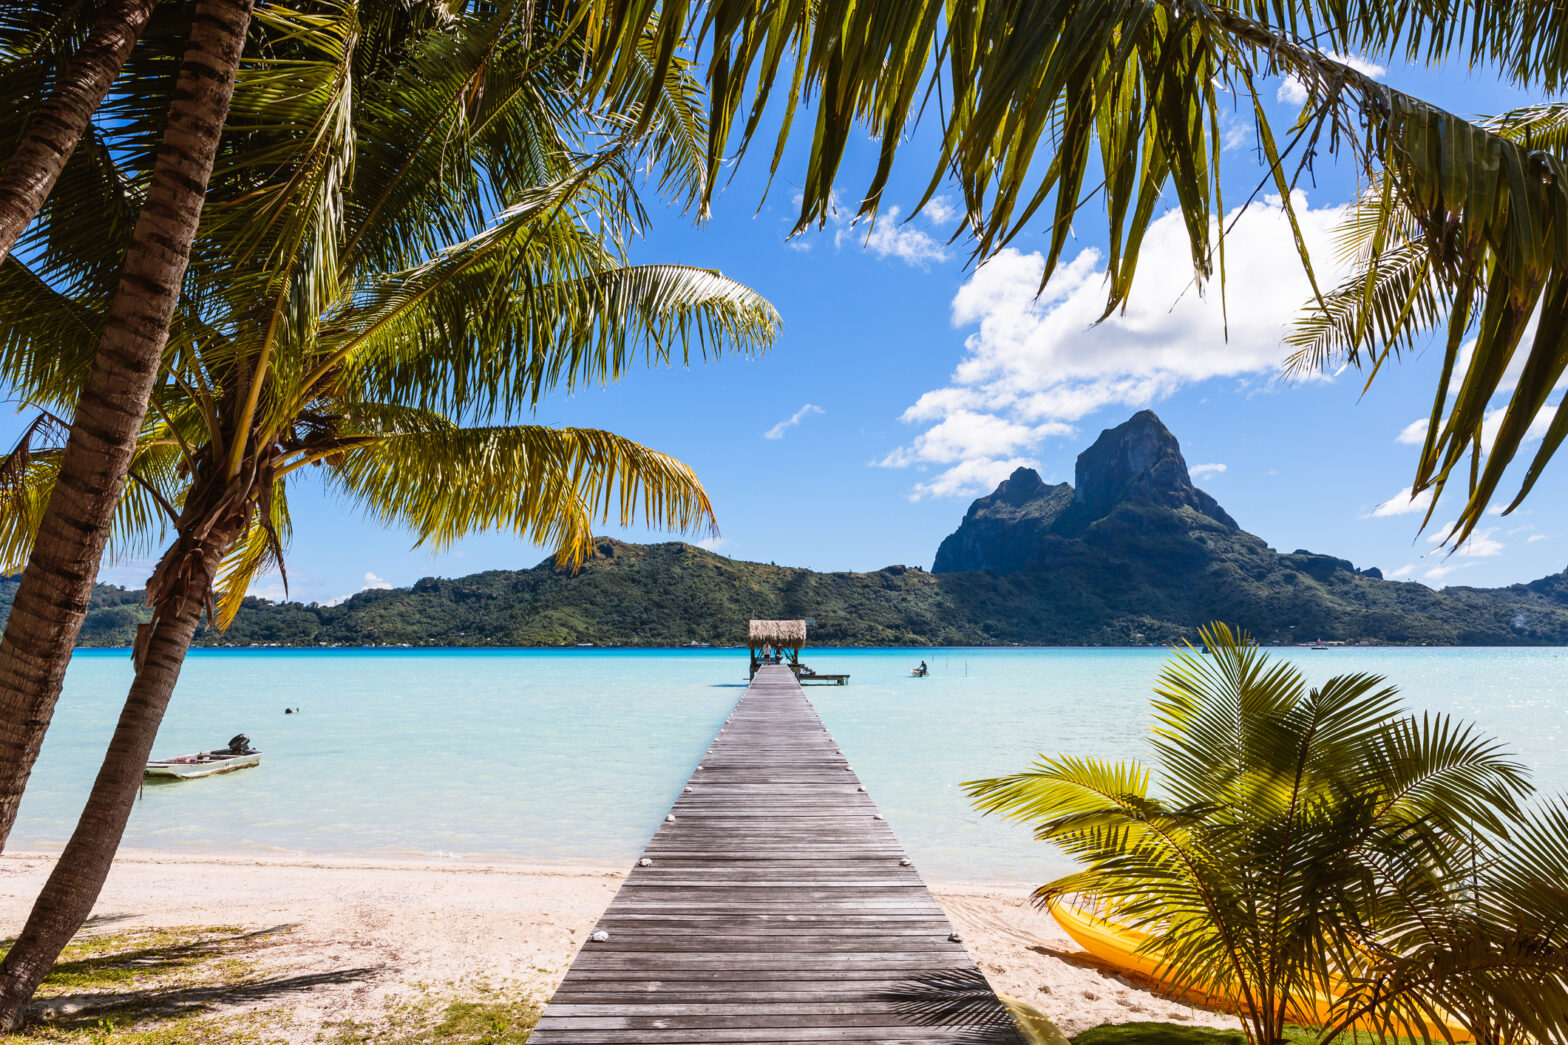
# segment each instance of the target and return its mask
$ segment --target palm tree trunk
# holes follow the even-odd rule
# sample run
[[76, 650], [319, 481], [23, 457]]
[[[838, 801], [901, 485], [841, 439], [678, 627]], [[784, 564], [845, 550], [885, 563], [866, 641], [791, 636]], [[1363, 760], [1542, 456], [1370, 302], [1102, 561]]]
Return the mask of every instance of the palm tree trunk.
[[20, 234], [46, 200], [70, 155], [147, 23], [156, 0], [109, 0], [93, 25], [79, 52], [64, 66], [54, 91], [35, 113], [15, 152], [0, 175], [0, 261], [4, 260]]
[[211, 591], [220, 561], [233, 544], [244, 516], [230, 512], [190, 553], [183, 554], [191, 542], [183, 537], [164, 559], [181, 558], [183, 583], [159, 606], [144, 642], [138, 642], [139, 665], [116, 729], [77, 826], [34, 905], [20, 935], [0, 966], [0, 1034], [18, 1029], [30, 1000], [65, 946], [86, 921], [98, 899], [131, 814], [147, 760]]
[[46, 731], [90, 596], [114, 511], [122, 489], [178, 298], [246, 36], [252, 0], [200, 0], [170, 110], [170, 118], [93, 365], [80, 398], [55, 485], [0, 643], [0, 852], [15, 820], [17, 806]]

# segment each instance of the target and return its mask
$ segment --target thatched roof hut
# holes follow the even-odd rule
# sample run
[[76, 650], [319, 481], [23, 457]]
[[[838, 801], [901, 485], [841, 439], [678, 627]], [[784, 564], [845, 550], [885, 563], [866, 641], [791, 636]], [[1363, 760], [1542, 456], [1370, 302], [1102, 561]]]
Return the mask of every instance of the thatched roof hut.
[[751, 673], [754, 677], [760, 663], [760, 652], [771, 648], [772, 655], [781, 662], [786, 655], [791, 666], [798, 666], [800, 650], [806, 639], [806, 620], [750, 620], [748, 642]]
[[764, 645], [797, 649], [805, 644], [806, 636], [806, 622], [802, 620], [754, 620], [749, 622], [749, 646], [760, 647]]

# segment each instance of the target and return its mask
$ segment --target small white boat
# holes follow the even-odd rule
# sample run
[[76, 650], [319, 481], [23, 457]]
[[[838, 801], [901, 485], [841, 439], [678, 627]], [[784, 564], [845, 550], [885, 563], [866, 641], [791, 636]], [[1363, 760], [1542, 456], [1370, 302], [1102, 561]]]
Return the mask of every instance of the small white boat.
[[227, 748], [184, 755], [168, 759], [148, 761], [144, 769], [144, 777], [155, 779], [194, 779], [233, 771], [258, 765], [262, 752], [249, 748], [249, 738], [242, 734], [232, 739]]

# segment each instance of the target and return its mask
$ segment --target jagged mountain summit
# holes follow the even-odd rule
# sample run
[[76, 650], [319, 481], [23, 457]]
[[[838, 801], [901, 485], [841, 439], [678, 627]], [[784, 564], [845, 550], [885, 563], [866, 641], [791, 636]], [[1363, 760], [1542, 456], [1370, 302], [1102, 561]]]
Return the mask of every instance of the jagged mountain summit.
[[974, 501], [959, 528], [941, 543], [932, 570], [942, 574], [986, 569], [1005, 574], [1044, 566], [1053, 551], [1061, 551], [1049, 538], [1082, 538], [1098, 523], [1124, 509], [1158, 508], [1198, 516], [1190, 521], [1206, 527], [1241, 532], [1233, 518], [1212, 497], [1193, 485], [1177, 439], [1151, 410], [1143, 410], [1117, 427], [1105, 430], [1077, 459], [1074, 484], [1047, 485], [1033, 468], [1020, 467], [991, 494]]
[[1213, 498], [1194, 486], [1176, 438], [1152, 411], [1144, 409], [1119, 426], [1103, 431], [1094, 444], [1080, 454], [1076, 462], [1074, 504], [1088, 520], [1103, 518], [1124, 502], [1139, 501], [1174, 509], [1187, 507], [1234, 530], [1238, 526]]

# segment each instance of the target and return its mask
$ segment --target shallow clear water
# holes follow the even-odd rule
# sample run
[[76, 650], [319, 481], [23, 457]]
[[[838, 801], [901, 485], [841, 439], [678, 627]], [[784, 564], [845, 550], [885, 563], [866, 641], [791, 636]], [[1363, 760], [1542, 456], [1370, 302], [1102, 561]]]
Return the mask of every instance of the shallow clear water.
[[[193, 652], [154, 751], [161, 757], [223, 745], [233, 733], [245, 731], [266, 754], [259, 768], [196, 781], [146, 786], [133, 816], [125, 844], [164, 848], [234, 847], [290, 852], [479, 856], [621, 865], [637, 856], [745, 685], [745, 652], [732, 650], [607, 651], [254, 650]], [[961, 781], [1023, 769], [1038, 753], [1143, 758], [1149, 689], [1167, 651], [1112, 649], [967, 649], [959, 650], [808, 650], [805, 659], [821, 672], [851, 672], [851, 685], [808, 690], [826, 723], [922, 871], [933, 879], [1038, 881], [1064, 869], [1062, 858], [1030, 839], [1026, 827], [978, 818], [961, 795]], [[1337, 649], [1276, 651], [1303, 666], [1314, 683], [1346, 670], [1381, 673], [1399, 685], [1411, 709], [1453, 712], [1484, 727], [1529, 765], [1543, 791], [1568, 791], [1568, 692], [1563, 685], [1568, 650]], [[125, 651], [82, 651], [76, 657], [10, 844], [17, 848], [60, 845], [71, 832], [132, 674]], [[907, 670], [924, 658], [933, 671], [926, 679], [910, 679]]]

